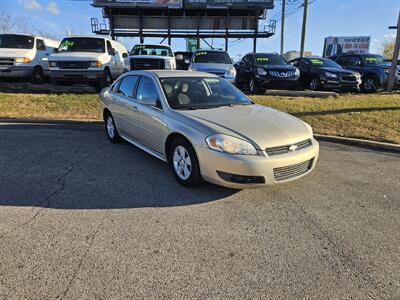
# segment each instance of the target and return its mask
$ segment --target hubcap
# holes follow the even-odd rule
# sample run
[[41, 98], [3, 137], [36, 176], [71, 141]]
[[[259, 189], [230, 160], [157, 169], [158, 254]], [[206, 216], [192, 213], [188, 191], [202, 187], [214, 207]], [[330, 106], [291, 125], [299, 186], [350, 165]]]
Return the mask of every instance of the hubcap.
[[254, 81], [253, 78], [250, 82], [250, 92], [254, 92]]
[[318, 81], [315, 79], [313, 79], [310, 84], [310, 88], [313, 90], [316, 90], [318, 86]]
[[183, 180], [187, 180], [190, 177], [192, 169], [190, 156], [189, 155], [186, 149], [182, 146], [179, 146], [175, 148], [173, 155], [173, 161], [174, 169], [179, 178]]
[[367, 79], [365, 83], [365, 89], [369, 91], [372, 90], [375, 84], [373, 79]]
[[112, 118], [110, 115], [107, 119], [107, 132], [108, 134], [111, 139], [114, 138], [115, 133], [115, 129]]

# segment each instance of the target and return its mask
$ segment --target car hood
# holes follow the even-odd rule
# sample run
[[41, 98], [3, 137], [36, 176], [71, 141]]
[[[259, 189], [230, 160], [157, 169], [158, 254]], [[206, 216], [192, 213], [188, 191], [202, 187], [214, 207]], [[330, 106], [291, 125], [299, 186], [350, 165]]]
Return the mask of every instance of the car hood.
[[311, 138], [311, 133], [304, 122], [290, 115], [271, 108], [259, 105], [239, 105], [232, 107], [223, 107], [208, 109], [180, 111], [184, 115], [206, 126], [216, 133], [226, 134], [245, 139], [251, 142], [260, 150], [270, 147], [288, 145]]
[[106, 54], [103, 53], [85, 52], [64, 52], [60, 53], [56, 53], [49, 56], [49, 60], [54, 61], [78, 61], [76, 60], [83, 61], [92, 61], [101, 60], [101, 57]]
[[32, 49], [22, 49], [4, 48], [0, 48], [0, 57], [7, 58], [26, 57], [31, 57]]
[[256, 65], [256, 67], [261, 68], [263, 68], [270, 71], [294, 71], [297, 69], [294, 66], [290, 65]]
[[225, 73], [228, 69], [233, 68], [233, 65], [231, 64], [210, 63], [192, 63], [192, 65], [191, 66], [195, 68], [199, 71], [210, 73]]
[[321, 68], [317, 68], [320, 70], [337, 74], [352, 75], [356, 74], [357, 72], [352, 71], [343, 69], [342, 68], [328, 67], [319, 67]]

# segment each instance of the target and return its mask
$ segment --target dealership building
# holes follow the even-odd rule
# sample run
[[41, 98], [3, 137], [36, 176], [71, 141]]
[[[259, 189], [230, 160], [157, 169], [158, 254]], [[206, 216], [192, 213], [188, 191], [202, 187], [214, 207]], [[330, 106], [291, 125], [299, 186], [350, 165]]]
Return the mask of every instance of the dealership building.
[[271, 37], [275, 32], [275, 21], [266, 21], [267, 12], [274, 8], [274, 0], [93, 0], [92, 6], [102, 9], [103, 18], [108, 19], [108, 24], [101, 23], [95, 18], [91, 19], [92, 31], [97, 34], [109, 34], [112, 38], [121, 37], [139, 37], [142, 43], [146, 37], [158, 37], [170, 44], [172, 38], [195, 39], [198, 48], [202, 39], [207, 45], [207, 38], [225, 38], [225, 49], [228, 50], [228, 39], [243, 39], [248, 38], [252, 39], [254, 52], [257, 45], [257, 39]]

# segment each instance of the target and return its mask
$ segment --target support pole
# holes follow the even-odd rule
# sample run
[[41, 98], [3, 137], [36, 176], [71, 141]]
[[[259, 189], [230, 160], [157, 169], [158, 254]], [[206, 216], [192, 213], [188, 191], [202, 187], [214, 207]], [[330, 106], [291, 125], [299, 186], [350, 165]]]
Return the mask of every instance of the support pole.
[[301, 42], [300, 57], [303, 57], [304, 55], [305, 40], [306, 34], [307, 19], [308, 13], [308, 0], [304, 0], [304, 4], [303, 21], [302, 29]]
[[390, 72], [388, 78], [386, 90], [390, 92], [391, 91], [393, 90], [394, 84], [396, 79], [397, 71], [397, 65], [399, 57], [400, 47], [400, 11], [399, 14], [397, 26], [397, 33], [396, 38], [394, 51], [392, 61]]
[[109, 23], [110, 29], [110, 35], [112, 40], [115, 40], [114, 24], [114, 22], [113, 13], [111, 12], [109, 15], [109, 21], [110, 25]]
[[255, 26], [254, 31], [253, 48], [253, 52], [256, 53], [257, 49], [257, 42], [258, 32], [259, 12], [260, 11], [256, 10], [255, 15]]
[[141, 44], [144, 43], [143, 30], [143, 13], [141, 10], [140, 15], [140, 25], [139, 32], [140, 42]]
[[285, 14], [286, 4], [286, 0], [282, 0], [282, 11], [281, 28], [281, 37], [280, 54], [283, 55], [284, 53], [284, 39], [285, 21]]
[[200, 47], [200, 16], [198, 10], [197, 12], [197, 49], [201, 48]]
[[225, 19], [225, 51], [228, 51], [228, 43], [229, 39], [228, 41], [229, 25], [229, 10], [227, 13], [227, 17]]
[[170, 12], [168, 9], [168, 17], [167, 15], [168, 19], [168, 45], [171, 46], [171, 21]]

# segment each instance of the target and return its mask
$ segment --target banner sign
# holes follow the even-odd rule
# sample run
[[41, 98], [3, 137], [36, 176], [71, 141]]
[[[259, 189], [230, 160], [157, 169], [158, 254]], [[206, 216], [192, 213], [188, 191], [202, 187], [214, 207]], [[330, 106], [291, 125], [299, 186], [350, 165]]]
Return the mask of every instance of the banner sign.
[[160, 8], [164, 8], [179, 9], [183, 7], [183, 0], [93, 0], [93, 6], [98, 7], [127, 7]]
[[367, 36], [359, 36], [337, 37], [331, 37], [333, 36], [325, 38], [324, 51], [324, 57], [328, 57], [339, 54], [345, 53], [349, 53], [349, 52], [357, 54], [362, 54], [369, 53], [371, 37]]
[[185, 8], [239, 8], [256, 7], [260, 9], [270, 8], [271, 10], [274, 6], [274, 0], [184, 0], [184, 4]]

